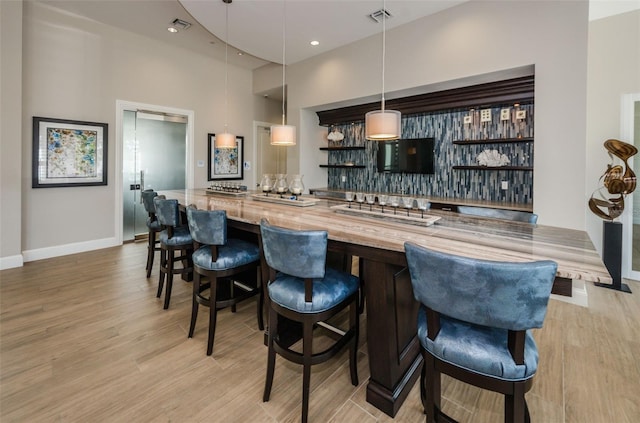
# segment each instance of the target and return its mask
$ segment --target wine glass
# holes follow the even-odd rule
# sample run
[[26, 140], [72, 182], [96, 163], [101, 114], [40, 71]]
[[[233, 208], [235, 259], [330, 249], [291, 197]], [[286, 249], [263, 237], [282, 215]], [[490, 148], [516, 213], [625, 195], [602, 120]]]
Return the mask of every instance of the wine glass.
[[406, 210], [407, 214], [408, 217], [409, 215], [409, 213], [413, 206], [413, 204], [414, 198], [409, 196], [410, 197], [402, 197], [402, 202], [403, 206]]
[[372, 207], [375, 202], [375, 194], [371, 193], [367, 193], [366, 195], [365, 193], [365, 200], [368, 205], [369, 203], [370, 209], [370, 211], [372, 211]]
[[356, 200], [359, 204], [359, 208], [361, 211], [362, 207], [362, 203], [365, 201], [365, 197], [364, 193], [360, 192], [357, 192], [356, 195]]
[[430, 205], [429, 201], [425, 198], [416, 198], [416, 201], [417, 207], [421, 212], [421, 218], [424, 218], [424, 212], [428, 209]]
[[389, 204], [394, 208], [394, 215], [396, 214], [397, 208], [399, 205], [399, 200], [398, 196], [392, 195], [388, 197]]
[[354, 193], [350, 191], [346, 191], [345, 194], [345, 198], [348, 203], [348, 208], [351, 208], [351, 204], [354, 200]]
[[388, 195], [384, 194], [380, 194], [378, 197], [378, 203], [380, 204], [381, 208], [381, 212], [384, 213], [384, 207], [387, 203], [388, 199]]

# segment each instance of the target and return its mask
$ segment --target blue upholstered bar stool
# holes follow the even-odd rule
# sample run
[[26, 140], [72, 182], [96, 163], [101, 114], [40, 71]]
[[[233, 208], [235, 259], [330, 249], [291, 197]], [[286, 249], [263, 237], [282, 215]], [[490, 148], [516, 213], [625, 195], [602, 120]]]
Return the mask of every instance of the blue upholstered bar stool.
[[[155, 205], [153, 199], [159, 196], [156, 192], [150, 189], [141, 192], [141, 196], [143, 205], [148, 214], [146, 222], [148, 229], [148, 252], [146, 266], [146, 275], [148, 279], [151, 275], [155, 252], [156, 251], [160, 251], [159, 243], [159, 239], [157, 239], [157, 234], [163, 230], [157, 219]], [[160, 197], [164, 198], [166, 197], [162, 196]]]
[[[187, 218], [195, 249], [193, 253], [194, 276], [192, 302], [192, 309], [189, 338], [193, 337], [198, 312], [199, 304], [209, 307], [209, 325], [207, 349], [207, 355], [212, 355], [218, 310], [231, 306], [233, 312], [235, 304], [256, 295], [260, 295], [257, 301], [257, 317], [259, 330], [263, 330], [263, 293], [260, 275], [260, 250], [258, 245], [244, 240], [227, 237], [227, 223], [226, 212], [222, 210], [199, 210], [190, 205], [187, 209]], [[208, 283], [202, 283], [203, 276], [208, 279]], [[244, 273], [244, 279], [248, 278], [253, 280], [240, 280]], [[222, 288], [227, 288], [224, 293]]]
[[[263, 402], [269, 401], [275, 368], [276, 353], [295, 363], [303, 365], [302, 422], [306, 423], [308, 416], [311, 365], [327, 361], [348, 344], [351, 381], [354, 386], [358, 385], [356, 356], [359, 330], [358, 296], [359, 286], [358, 278], [348, 273], [326, 267], [327, 241], [327, 231], [297, 231], [273, 226], [263, 219], [260, 226], [263, 251], [269, 270], [268, 296], [269, 301], [268, 360]], [[349, 306], [349, 328], [337, 341], [328, 348], [320, 352], [313, 353], [313, 331], [316, 324], [332, 317]], [[282, 342], [285, 337], [278, 324], [279, 315], [302, 324], [303, 340], [302, 353], [290, 349], [286, 343]]]
[[458, 206], [457, 208], [459, 213], [462, 214], [501, 219], [524, 222], [536, 224], [537, 222], [538, 215], [530, 212], [512, 210], [498, 209], [485, 207], [465, 206]]
[[[192, 260], [191, 256], [193, 249], [193, 241], [188, 228], [187, 224], [181, 224], [179, 206], [178, 201], [174, 199], [166, 199], [155, 196], [154, 201], [157, 218], [163, 229], [160, 233], [159, 237], [161, 249], [161, 256], [159, 282], [158, 286], [157, 297], [161, 296], [163, 288], [165, 276], [167, 276], [167, 283], [165, 294], [164, 309], [168, 309], [171, 295], [174, 274], [186, 274], [192, 272]], [[178, 261], [182, 261], [182, 266], [177, 268], [174, 264]]]
[[461, 381], [505, 395], [505, 423], [530, 421], [525, 393], [529, 390], [538, 367], [538, 350], [530, 329], [542, 327], [557, 267], [554, 261], [542, 261], [518, 263], [489, 261], [469, 258], [439, 252], [406, 242], [405, 250], [415, 298], [422, 304], [418, 316], [418, 336], [421, 344], [424, 363], [421, 381], [422, 395], [427, 422], [454, 421], [440, 410], [440, 374], [444, 373]]

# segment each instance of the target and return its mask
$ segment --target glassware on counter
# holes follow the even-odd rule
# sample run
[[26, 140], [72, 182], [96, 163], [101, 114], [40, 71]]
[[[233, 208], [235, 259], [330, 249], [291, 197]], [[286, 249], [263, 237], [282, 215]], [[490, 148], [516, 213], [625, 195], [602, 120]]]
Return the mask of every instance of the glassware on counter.
[[292, 180], [289, 186], [289, 190], [297, 199], [297, 196], [302, 195], [303, 192], [305, 187], [302, 181], [303, 175], [292, 175]]
[[390, 206], [394, 208], [394, 216], [396, 213], [397, 207], [399, 207], [399, 197], [394, 195], [392, 195], [388, 197], [388, 199]]
[[265, 193], [265, 196], [269, 196], [267, 195], [272, 191], [275, 184], [274, 180], [273, 175], [268, 174], [264, 174], [260, 184], [262, 192]]
[[403, 206], [406, 210], [407, 216], [409, 216], [409, 213], [413, 206], [413, 204], [414, 198], [409, 196], [405, 197], [402, 197], [402, 202]]
[[346, 191], [345, 194], [345, 198], [348, 203], [348, 208], [351, 208], [351, 204], [354, 200], [354, 193], [350, 191]]
[[384, 194], [380, 194], [379, 196], [378, 194], [378, 202], [381, 207], [381, 212], [384, 213], [384, 206], [387, 204], [388, 200], [388, 195]]
[[364, 193], [360, 192], [356, 192], [356, 202], [360, 203], [359, 204], [359, 208], [361, 211], [362, 207], [362, 203], [365, 201], [365, 197]]
[[424, 218], [424, 213], [429, 207], [429, 201], [425, 198], [416, 198], [416, 201], [417, 207], [421, 212], [421, 218]]
[[367, 193], [366, 195], [365, 193], [365, 200], [368, 205], [369, 203], [369, 210], [372, 211], [372, 206], [374, 205], [375, 201], [375, 194], [371, 193]]
[[276, 174], [275, 192], [278, 194], [282, 197], [286, 193], [288, 189], [287, 176], [286, 174]]

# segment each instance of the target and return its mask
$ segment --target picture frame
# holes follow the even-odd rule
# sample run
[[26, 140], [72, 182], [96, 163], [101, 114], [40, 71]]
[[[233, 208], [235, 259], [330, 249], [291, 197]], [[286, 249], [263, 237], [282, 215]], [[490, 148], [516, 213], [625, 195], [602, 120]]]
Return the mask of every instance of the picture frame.
[[236, 136], [236, 148], [215, 148], [215, 134], [209, 132], [208, 137], [208, 181], [221, 180], [239, 180], [243, 179], [244, 140], [244, 136]]
[[107, 165], [108, 149], [108, 124], [101, 123], [33, 116], [32, 177], [32, 188], [42, 188], [107, 185], [108, 179]]

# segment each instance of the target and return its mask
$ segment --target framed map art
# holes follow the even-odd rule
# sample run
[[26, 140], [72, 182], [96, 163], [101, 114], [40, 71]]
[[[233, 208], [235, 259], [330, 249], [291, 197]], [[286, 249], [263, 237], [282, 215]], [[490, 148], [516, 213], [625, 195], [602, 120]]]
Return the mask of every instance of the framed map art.
[[244, 136], [236, 136], [236, 148], [215, 148], [215, 134], [209, 133], [208, 136], [208, 181], [219, 180], [239, 180], [243, 179], [243, 151]]
[[108, 125], [104, 123], [87, 122], [40, 117], [33, 117], [33, 133], [32, 188], [107, 185], [107, 153]]

